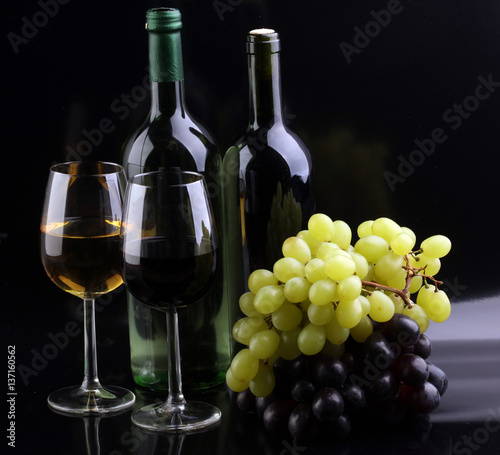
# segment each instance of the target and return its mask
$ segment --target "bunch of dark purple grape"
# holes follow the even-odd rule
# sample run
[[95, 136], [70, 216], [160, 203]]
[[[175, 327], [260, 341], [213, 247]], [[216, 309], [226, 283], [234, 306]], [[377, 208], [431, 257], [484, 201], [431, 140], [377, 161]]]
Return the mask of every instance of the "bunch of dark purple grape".
[[395, 425], [420, 414], [428, 414], [437, 408], [448, 384], [448, 378], [441, 369], [427, 361], [431, 353], [431, 344], [426, 334], [421, 334], [418, 324], [406, 315], [397, 313], [387, 322], [374, 325], [374, 332], [361, 344], [350, 338], [346, 341], [344, 353], [339, 357], [321, 353], [311, 356], [301, 355], [293, 360], [277, 359], [273, 366], [276, 383], [273, 393], [265, 397], [255, 397], [249, 388], [237, 394], [236, 402], [242, 411], [256, 413], [262, 417], [264, 425], [271, 433], [282, 436], [289, 434], [295, 439], [305, 441], [314, 439], [322, 434], [328, 437], [346, 437], [354, 426], [377, 423]]

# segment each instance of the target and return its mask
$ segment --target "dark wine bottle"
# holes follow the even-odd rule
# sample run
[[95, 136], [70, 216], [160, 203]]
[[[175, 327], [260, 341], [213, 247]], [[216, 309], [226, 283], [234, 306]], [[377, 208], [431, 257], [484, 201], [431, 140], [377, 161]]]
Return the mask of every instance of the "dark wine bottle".
[[[182, 21], [179, 10], [171, 8], [156, 8], [147, 11], [146, 19], [149, 47], [149, 67], [151, 86], [151, 109], [146, 119], [125, 144], [122, 162], [128, 178], [140, 173], [166, 168], [200, 172], [204, 175], [214, 212], [220, 242], [224, 242], [222, 214], [222, 192], [220, 182], [222, 159], [217, 144], [207, 129], [190, 114], [186, 107], [181, 40]], [[220, 267], [216, 281], [207, 297], [188, 306], [179, 313], [179, 331], [181, 340], [182, 376], [183, 386], [188, 390], [204, 389], [222, 383], [232, 355], [231, 327], [232, 320], [224, 289], [223, 267]], [[167, 388], [167, 341], [164, 314], [142, 303], [129, 293], [127, 297], [128, 302], [132, 374], [137, 384], [154, 389], [163, 390]]]
[[248, 276], [254, 270], [261, 268], [272, 270], [274, 262], [282, 256], [282, 243], [288, 237], [296, 235], [301, 230], [306, 228], [309, 217], [313, 214], [315, 206], [311, 156], [303, 141], [285, 125], [281, 94], [280, 53], [281, 48], [278, 33], [269, 29], [252, 30], [247, 36], [246, 46], [249, 80], [249, 123], [245, 131], [227, 151], [223, 163], [224, 188], [225, 228], [230, 255], [226, 257], [226, 279], [233, 302], [246, 289]]

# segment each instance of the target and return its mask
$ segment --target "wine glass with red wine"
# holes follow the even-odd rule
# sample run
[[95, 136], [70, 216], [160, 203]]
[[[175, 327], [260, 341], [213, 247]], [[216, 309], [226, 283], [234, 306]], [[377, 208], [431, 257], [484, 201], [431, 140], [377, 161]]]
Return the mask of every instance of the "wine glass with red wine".
[[75, 415], [101, 415], [121, 412], [131, 407], [136, 400], [132, 391], [116, 386], [103, 387], [98, 379], [97, 368], [95, 321], [95, 299], [119, 287], [123, 281], [121, 273], [120, 232], [122, 217], [123, 194], [126, 183], [123, 168], [113, 163], [84, 161], [58, 164], [51, 167], [46, 191], [41, 223], [41, 256], [43, 265], [48, 275], [55, 284], [65, 291], [82, 299], [84, 306], [84, 325], [85, 357], [84, 378], [81, 385], [67, 387], [49, 394], [48, 405], [58, 412]]
[[123, 279], [128, 289], [137, 299], [166, 314], [169, 393], [166, 402], [146, 406], [132, 413], [132, 421], [139, 427], [155, 431], [190, 432], [214, 425], [222, 417], [219, 409], [207, 403], [185, 400], [182, 389], [180, 358], [182, 342], [179, 338], [177, 312], [187, 305], [194, 304], [207, 294], [213, 284], [218, 270], [219, 254], [214, 220], [203, 175], [193, 172], [161, 170], [138, 175], [129, 180], [125, 197], [122, 229]]

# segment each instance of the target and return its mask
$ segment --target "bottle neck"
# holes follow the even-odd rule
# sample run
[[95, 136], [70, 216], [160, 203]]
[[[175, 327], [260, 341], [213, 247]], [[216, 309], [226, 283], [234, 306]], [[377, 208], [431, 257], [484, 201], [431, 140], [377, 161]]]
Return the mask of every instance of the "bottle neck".
[[156, 117], [160, 114], [168, 117], [172, 117], [177, 114], [184, 116], [185, 112], [184, 81], [172, 81], [170, 82], [151, 82], [151, 117]]
[[151, 114], [154, 116], [160, 113], [167, 116], [173, 116], [177, 111], [184, 112], [184, 79], [181, 38], [180, 30], [173, 32], [149, 32], [149, 68], [151, 84]]
[[257, 52], [259, 53], [248, 54], [249, 85], [250, 91], [250, 105], [249, 126], [254, 129], [263, 128], [269, 128], [276, 124], [283, 124], [281, 90], [280, 56], [279, 52]]

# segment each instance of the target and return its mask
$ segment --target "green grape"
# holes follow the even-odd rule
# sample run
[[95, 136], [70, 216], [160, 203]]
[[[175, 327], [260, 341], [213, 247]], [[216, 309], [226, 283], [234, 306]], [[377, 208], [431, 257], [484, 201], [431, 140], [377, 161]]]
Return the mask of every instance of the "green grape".
[[239, 307], [243, 314], [244, 314], [251, 317], [256, 316], [260, 316], [260, 314], [255, 308], [253, 303], [255, 295], [251, 292], [247, 292], [243, 294], [242, 294], [240, 298], [239, 299]]
[[362, 317], [367, 316], [370, 310], [370, 304], [366, 296], [361, 295], [357, 297], [357, 298], [361, 305], [362, 309]]
[[425, 272], [421, 272], [431, 276], [436, 275], [439, 271], [441, 267], [441, 262], [439, 258], [432, 258], [428, 257], [423, 254], [418, 254], [410, 256], [410, 265], [415, 268], [422, 269], [425, 267]]
[[417, 304], [410, 308], [406, 307], [402, 313], [415, 320], [419, 326], [421, 334], [423, 333], [428, 329], [429, 325], [429, 318], [425, 310], [421, 306]]
[[305, 276], [310, 283], [314, 283], [319, 280], [328, 279], [324, 271], [324, 261], [318, 258], [314, 258], [306, 264], [304, 269], [305, 271]]
[[277, 277], [270, 271], [265, 269], [257, 269], [250, 274], [248, 281], [248, 287], [251, 292], [255, 294], [259, 291], [262, 287], [270, 285], [277, 285], [278, 281]]
[[280, 339], [279, 334], [274, 330], [269, 329], [260, 331], [253, 335], [250, 341], [249, 346], [250, 353], [255, 357], [259, 359], [266, 359], [275, 353], [279, 345]]
[[362, 279], [365, 281], [374, 281], [375, 279], [374, 263], [368, 263], [368, 271], [367, 275]]
[[427, 314], [432, 321], [439, 323], [444, 322], [450, 316], [451, 310], [451, 304], [449, 299], [445, 292], [440, 290], [435, 292], [430, 296], [428, 301], [425, 310]]
[[383, 281], [387, 281], [393, 278], [402, 270], [403, 262], [404, 262], [403, 257], [392, 252], [388, 252], [377, 261], [375, 265], [375, 274], [379, 279]]
[[369, 265], [365, 257], [360, 254], [353, 251], [348, 253], [349, 254], [355, 263], [356, 267], [356, 274], [359, 278], [363, 280], [368, 275], [369, 269]]
[[312, 236], [318, 240], [325, 242], [327, 242], [331, 240], [334, 234], [334, 226], [333, 222], [329, 216], [320, 213], [316, 213], [311, 216], [308, 222], [308, 229]]
[[328, 256], [328, 258], [333, 257], [331, 256], [339, 255], [349, 259], [353, 259], [352, 258], [349, 252], [342, 249], [338, 248], [337, 249], [333, 249]]
[[423, 268], [426, 264], [425, 260], [425, 256], [424, 256], [420, 254], [413, 254], [409, 256], [410, 264], [413, 268]]
[[348, 257], [338, 254], [336, 254], [329, 257], [325, 262], [324, 266], [324, 270], [327, 276], [333, 280], [337, 281], [347, 277], [354, 274], [356, 270], [356, 265], [354, 261], [350, 256]]
[[316, 257], [324, 261], [325, 260], [335, 251], [333, 250], [338, 250], [340, 249], [338, 245], [334, 243], [328, 242], [322, 242], [322, 243], [318, 248], [316, 253]]
[[404, 232], [395, 235], [391, 240], [390, 245], [392, 250], [395, 254], [403, 256], [409, 253], [414, 248], [415, 242], [413, 238], [408, 234]]
[[429, 302], [431, 297], [436, 291], [436, 287], [433, 285], [428, 285], [420, 288], [420, 289], [417, 296], [416, 303], [425, 310], [427, 310]]
[[346, 341], [350, 334], [350, 329], [344, 327], [340, 325], [337, 319], [337, 313], [336, 311], [333, 317], [325, 326], [325, 333], [327, 340], [331, 343], [335, 345], [342, 345]]
[[290, 257], [295, 259], [304, 264], [311, 260], [311, 251], [306, 241], [298, 237], [288, 237], [284, 242], [282, 246], [283, 257]]
[[337, 306], [336, 313], [337, 321], [342, 327], [350, 329], [358, 324], [362, 317], [362, 306], [358, 298], [353, 300], [340, 300]]
[[289, 302], [285, 301], [276, 311], [272, 313], [271, 317], [271, 321], [274, 327], [279, 330], [284, 331], [288, 331], [294, 329], [299, 325], [302, 320], [302, 312], [300, 308], [293, 304]]
[[297, 339], [297, 344], [301, 352], [306, 355], [314, 355], [319, 353], [324, 346], [326, 341], [325, 328], [311, 323], [305, 326], [300, 332]]
[[289, 301], [293, 303], [298, 303], [308, 298], [309, 290], [312, 284], [304, 277], [294, 277], [289, 279], [284, 286], [284, 292], [285, 298]]
[[325, 305], [336, 300], [338, 296], [336, 288], [336, 283], [328, 279], [320, 280], [313, 283], [309, 291], [309, 300], [316, 305], [320, 306]]
[[294, 277], [305, 277], [304, 264], [297, 260], [291, 257], [286, 257], [278, 260], [274, 265], [273, 270], [274, 274], [280, 282], [285, 283], [289, 280]]
[[346, 251], [349, 246], [352, 238], [352, 233], [351, 229], [347, 223], [341, 220], [337, 220], [333, 222], [334, 232], [331, 241], [336, 244], [341, 248]]
[[303, 312], [307, 312], [307, 310], [311, 302], [308, 298], [300, 303], [299, 306], [302, 310]]
[[356, 275], [351, 275], [339, 281], [337, 285], [337, 292], [340, 299], [347, 300], [353, 300], [360, 296], [362, 287], [362, 283], [360, 278]]
[[361, 238], [368, 236], [373, 234], [371, 228], [373, 224], [374, 220], [368, 220], [363, 222], [358, 226], [357, 231], [358, 237]]
[[375, 291], [367, 297], [370, 304], [370, 309], [369, 316], [374, 320], [378, 322], [385, 322], [390, 320], [394, 314], [395, 310], [394, 305], [392, 301], [384, 292], [380, 291]]
[[376, 263], [381, 257], [388, 253], [389, 249], [389, 245], [387, 241], [380, 237], [375, 235], [369, 235], [359, 239], [356, 243], [354, 247], [355, 252], [360, 254], [365, 257], [368, 262]]
[[327, 304], [320, 306], [313, 304], [309, 304], [307, 311], [307, 316], [309, 320], [312, 324], [319, 325], [324, 325], [328, 323], [333, 318], [335, 310], [332, 302]]
[[234, 324], [232, 328], [232, 337], [239, 343], [246, 344], [243, 342], [243, 338], [239, 336], [239, 329], [245, 318], [239, 318]]
[[416, 236], [414, 232], [409, 228], [404, 226], [401, 228], [403, 232], [404, 233], [408, 235], [412, 238], [414, 246], [416, 243]]
[[261, 315], [256, 317], [246, 317], [238, 320], [233, 328], [233, 335], [235, 340], [243, 344], [248, 345], [253, 335], [263, 330], [267, 330], [268, 326], [266, 322]]
[[253, 303], [255, 308], [259, 313], [264, 314], [268, 314], [273, 312], [277, 310], [282, 304], [285, 300], [284, 292], [283, 291], [283, 287], [279, 285], [269, 285], [261, 288], [255, 295]]
[[241, 382], [248, 382], [252, 380], [258, 372], [259, 364], [259, 359], [253, 356], [248, 348], [244, 348], [237, 353], [234, 357], [231, 363], [230, 369], [234, 378], [235, 379]]
[[255, 397], [263, 397], [267, 396], [274, 390], [275, 384], [275, 378], [274, 373], [272, 367], [268, 364], [260, 364], [259, 369], [255, 377], [250, 381], [249, 386], [250, 390]]
[[397, 289], [402, 290], [404, 289], [406, 285], [406, 281], [407, 273], [404, 269], [401, 268], [394, 277], [388, 280], [387, 281], [387, 285], [391, 287]]
[[421, 257], [422, 262], [425, 266], [425, 274], [432, 276], [436, 275], [439, 271], [441, 267], [441, 262], [439, 258], [429, 258], [423, 255], [423, 254], [419, 256]]
[[422, 276], [418, 276], [418, 275], [412, 278], [409, 288], [409, 293], [412, 294], [418, 292], [422, 285], [423, 281], [423, 280]]
[[370, 318], [368, 316], [364, 316], [357, 325], [350, 330], [350, 333], [354, 340], [362, 344], [366, 339], [373, 331], [373, 325]]
[[298, 357], [301, 353], [297, 343], [298, 336], [301, 331], [301, 327], [297, 327], [292, 330], [288, 331], [283, 331], [280, 335], [280, 343], [278, 349], [279, 356], [287, 360], [292, 360]]
[[313, 237], [309, 230], [301, 230], [297, 235], [297, 237], [303, 240], [308, 244], [310, 251], [312, 255], [316, 255], [317, 250], [320, 245], [323, 242]]
[[405, 309], [405, 304], [403, 300], [400, 296], [393, 292], [387, 291], [386, 294], [391, 300], [393, 302], [395, 310], [395, 313], [403, 313], [404, 307]]
[[235, 378], [230, 367], [227, 371], [226, 374], [226, 382], [228, 386], [232, 391], [237, 392], [241, 392], [249, 388], [249, 381], [240, 381]]
[[392, 239], [398, 234], [402, 232], [401, 228], [397, 223], [390, 219], [385, 217], [380, 217], [374, 221], [371, 227], [371, 230], [374, 235], [381, 237], [391, 244]]
[[426, 239], [421, 243], [420, 247], [423, 253], [426, 257], [433, 258], [441, 258], [447, 255], [451, 249], [451, 242], [446, 236], [442, 235], [435, 235]]

